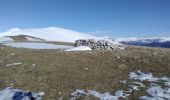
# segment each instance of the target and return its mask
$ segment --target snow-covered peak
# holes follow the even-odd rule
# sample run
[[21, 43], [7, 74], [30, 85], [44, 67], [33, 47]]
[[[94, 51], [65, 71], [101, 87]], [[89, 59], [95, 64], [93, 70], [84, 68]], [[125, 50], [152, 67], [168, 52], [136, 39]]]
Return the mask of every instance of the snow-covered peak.
[[13, 28], [7, 31], [11, 32], [14, 31], [19, 31], [21, 29], [19, 28]]
[[114, 42], [118, 42], [124, 44], [129, 45], [144, 46], [155, 47], [170, 48], [170, 37], [155, 37], [153, 38], [119, 38], [113, 39]]
[[75, 42], [75, 40], [80, 39], [94, 39], [99, 38], [88, 34], [75, 31], [67, 29], [56, 27], [47, 27], [49, 28], [44, 28], [28, 29], [24, 29], [14, 28], [2, 33], [0, 33], [0, 37], [11, 36], [21, 35], [25, 35], [35, 37], [46, 40], [47, 41], [54, 41], [69, 42]]
[[133, 37], [129, 38], [115, 38], [114, 40], [119, 42], [126, 41], [127, 42], [134, 41], [138, 42], [136, 41], [145, 43], [156, 42], [163, 42], [170, 41], [170, 37], [161, 37], [147, 38], [140, 38]]

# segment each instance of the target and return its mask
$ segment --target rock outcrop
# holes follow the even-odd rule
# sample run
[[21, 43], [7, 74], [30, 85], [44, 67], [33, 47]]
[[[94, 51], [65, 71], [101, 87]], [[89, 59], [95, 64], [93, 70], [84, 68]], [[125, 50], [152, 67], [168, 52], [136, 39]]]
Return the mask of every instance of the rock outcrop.
[[100, 40], [96, 41], [93, 39], [86, 39], [88, 40], [82, 39], [77, 40], [75, 41], [75, 45], [76, 47], [79, 46], [87, 46], [94, 50], [110, 50], [119, 49], [123, 49], [125, 48], [121, 45], [116, 45], [108, 41], [104, 40]]

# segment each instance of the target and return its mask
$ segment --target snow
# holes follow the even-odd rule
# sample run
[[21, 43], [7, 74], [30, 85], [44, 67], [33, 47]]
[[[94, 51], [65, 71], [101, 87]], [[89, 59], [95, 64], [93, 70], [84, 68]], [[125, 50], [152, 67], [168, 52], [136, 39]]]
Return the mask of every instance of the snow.
[[21, 29], [17, 28], [11, 29], [5, 32], [1, 33], [0, 32], [0, 37], [11, 36], [21, 35], [25, 35], [35, 37], [46, 40], [47, 41], [54, 41], [69, 42], [75, 42], [75, 40], [80, 39], [94, 39], [99, 38], [85, 33], [77, 32], [72, 30], [56, 27], [47, 27], [49, 28], [45, 28], [29, 29]]
[[93, 50], [89, 47], [85, 46], [77, 46], [79, 47], [75, 47], [70, 49], [64, 50], [67, 51], [84, 51]]
[[0, 100], [42, 100], [42, 96], [44, 95], [44, 92], [37, 93], [33, 93], [28, 91], [24, 91], [19, 89], [5, 88], [7, 89], [0, 90]]
[[163, 81], [166, 85], [170, 85], [170, 78], [164, 77], [166, 76], [158, 78], [153, 76], [152, 73], [143, 73], [139, 70], [135, 72], [130, 72], [129, 77], [136, 80], [145, 81], [145, 80], [153, 82], [156, 81]]
[[170, 98], [170, 88], [168, 89], [164, 89], [159, 86], [154, 86], [150, 87], [148, 90], [147, 88], [147, 93], [152, 97], [146, 96], [141, 96], [140, 99], [143, 100], [169, 100]]
[[36, 38], [26, 37], [27, 41], [43, 41], [40, 39]]
[[160, 42], [163, 42], [170, 41], [170, 37], [157, 37], [143, 38], [131, 37], [129, 38], [115, 38], [112, 40], [119, 42], [124, 41], [128, 42], [129, 41], [142, 41], [144, 43], [149, 43], [149, 41], [147, 40], [153, 41], [151, 40], [156, 40]]
[[11, 63], [13, 64], [8, 64], [6, 65], [7, 67], [12, 66], [17, 66], [23, 64], [21, 63]]
[[74, 96], [70, 99], [72, 100], [76, 100], [76, 98], [82, 95], [91, 95], [100, 99], [101, 100], [119, 100], [120, 97], [125, 99], [126, 98], [130, 95], [123, 92], [126, 92], [123, 90], [119, 90], [114, 93], [115, 94], [110, 94], [109, 92], [101, 93], [98, 92], [94, 90], [83, 90], [77, 89], [75, 92], [71, 93], [71, 96]]
[[51, 44], [47, 43], [43, 43], [29, 42], [12, 42], [14, 43], [11, 42], [9, 43], [2, 44], [4, 45], [13, 47], [17, 48], [21, 48], [36, 49], [68, 49], [73, 48], [73, 46], [61, 45]]
[[152, 76], [152, 73], [147, 74], [143, 73], [139, 70], [136, 72], [131, 72], [129, 76], [130, 78], [143, 81], [145, 80], [152, 81], [157, 81], [158, 79]]
[[32, 64], [31, 67], [35, 67], [36, 65], [37, 64]]
[[13, 41], [13, 39], [9, 37], [0, 37], [0, 42], [4, 42]]
[[125, 80], [121, 81], [120, 82], [124, 84], [128, 81]]
[[[166, 76], [162, 77], [158, 78], [159, 77], [155, 77], [151, 74], [153, 73], [142, 73], [142, 72], [138, 70], [139, 71], [133, 72], [132, 71], [129, 75], [129, 77], [135, 80], [144, 81], [148, 81], [150, 86], [149, 88], [148, 86], [146, 92], [151, 96], [142, 96], [138, 98], [141, 100], [170, 100], [170, 87], [169, 89], [170, 83], [170, 78], [164, 77]], [[160, 83], [164, 85], [165, 86], [164, 88], [160, 86], [157, 84], [155, 83]], [[142, 86], [143, 86], [143, 84], [139, 84]]]
[[[26, 38], [30, 41], [41, 41], [41, 39], [45, 40], [46, 41], [52, 41], [69, 42], [74, 43], [76, 40], [81, 39], [95, 39], [96, 41], [100, 40], [104, 40], [108, 41], [113, 44], [118, 45], [123, 45], [119, 42], [121, 41], [112, 41], [112, 38], [106, 36], [102, 37], [99, 37], [91, 35], [87, 33], [84, 33], [71, 30], [63, 28], [57, 27], [49, 27], [45, 28], [40, 28], [30, 29], [26, 29], [14, 28], [2, 33], [0, 33], [0, 38], [8, 36], [13, 36], [22, 35], [29, 36]], [[34, 37], [38, 39], [31, 38], [29, 37]]]
[[152, 86], [154, 87], [150, 87], [147, 91], [147, 93], [154, 97], [163, 97], [168, 99], [169, 98], [170, 100], [170, 89], [163, 89], [159, 86]]
[[[101, 100], [118, 100], [118, 96], [114, 96], [109, 93], [105, 92], [107, 93], [103, 93], [103, 94], [96, 91], [90, 90], [81, 90], [77, 89], [75, 92], [71, 93], [71, 96], [78, 97], [83, 94], [88, 95], [92, 95], [100, 99]], [[75, 98], [72, 98], [72, 100], [75, 100]], [[122, 95], [122, 94], [121, 93], [121, 95]]]
[[138, 85], [140, 86], [138, 87], [146, 87], [144, 84], [136, 81], [135, 82], [131, 82]]

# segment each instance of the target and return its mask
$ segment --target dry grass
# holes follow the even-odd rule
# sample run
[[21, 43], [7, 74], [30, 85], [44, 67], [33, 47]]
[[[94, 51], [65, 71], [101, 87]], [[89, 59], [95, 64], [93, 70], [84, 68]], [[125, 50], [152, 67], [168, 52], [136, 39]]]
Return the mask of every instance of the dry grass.
[[[125, 80], [132, 81], [128, 79], [128, 73], [135, 70], [141, 70], [145, 72], [151, 72], [157, 76], [170, 76], [170, 49], [165, 49], [155, 48], [157, 49], [149, 48], [139, 48], [133, 47], [125, 50], [105, 51], [106, 52], [100, 51], [76, 52], [66, 52], [59, 50], [41, 50], [21, 49], [17, 49], [8, 47], [4, 47], [4, 49], [0, 49], [0, 61], [4, 61], [0, 63], [0, 87], [1, 89], [9, 86], [14, 84], [14, 87], [23, 89], [27, 90], [38, 91], [44, 91], [45, 93], [44, 100], [49, 100], [52, 98], [64, 97], [64, 99], [68, 100], [69, 94], [77, 89], [87, 89], [96, 90], [100, 92], [104, 92], [107, 91], [112, 93], [119, 88], [126, 87], [119, 83], [121, 80]], [[138, 95], [139, 96], [145, 93], [143, 92], [134, 92], [128, 99], [137, 99]], [[78, 99], [81, 100], [93, 100], [98, 99], [91, 96], [83, 96]], [[11, 66], [7, 67], [6, 64], [15, 63], [21, 61], [22, 65], [15, 66]], [[36, 64], [36, 67], [31, 65]]]

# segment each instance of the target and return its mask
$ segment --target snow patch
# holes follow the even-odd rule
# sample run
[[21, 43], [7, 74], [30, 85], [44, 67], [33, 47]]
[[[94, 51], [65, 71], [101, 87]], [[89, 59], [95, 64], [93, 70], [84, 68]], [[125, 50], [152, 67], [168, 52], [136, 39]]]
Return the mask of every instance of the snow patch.
[[6, 42], [13, 41], [13, 39], [9, 37], [0, 37], [0, 42]]
[[93, 50], [89, 47], [85, 46], [77, 46], [79, 47], [75, 47], [70, 49], [64, 50], [67, 51], [86, 51]]
[[118, 93], [116, 94], [120, 96], [114, 96], [109, 93], [105, 92], [107, 93], [100, 93], [96, 91], [90, 90], [81, 90], [77, 89], [75, 92], [71, 93], [72, 94], [70, 95], [74, 97], [70, 100], [74, 100], [78, 97], [84, 94], [85, 95], [92, 95], [100, 99], [101, 100], [118, 100], [118, 97], [123, 95], [120, 93], [121, 94]]
[[138, 80], [145, 81], [143, 80], [153, 81], [157, 81], [159, 79], [154, 77], [153, 78], [152, 73], [148, 73], [148, 74], [143, 73], [139, 70], [136, 72], [130, 72], [130, 73], [129, 77], [133, 79]]
[[152, 73], [143, 73], [139, 70], [135, 72], [130, 72], [129, 77], [136, 80], [145, 81], [155, 82], [160, 81], [164, 83], [165, 84], [170, 86], [170, 78], [167, 78], [166, 76], [158, 78], [153, 76]]
[[6, 65], [7, 67], [12, 66], [17, 66], [23, 64], [21, 63], [11, 63], [13, 64], [8, 64]]
[[19, 89], [5, 88], [7, 89], [0, 90], [0, 100], [42, 100], [42, 95], [43, 97], [44, 93], [45, 92], [35, 93], [27, 91], [24, 91]]
[[21, 48], [34, 49], [68, 49], [73, 48], [73, 46], [63, 45], [59, 45], [46, 43], [42, 43], [30, 42], [17, 42], [15, 43], [6, 43], [2, 45], [4, 45], [17, 48]]
[[161, 86], [153, 86], [146, 90], [147, 92], [150, 96], [151, 97], [147, 96], [142, 96], [138, 99], [145, 100], [170, 100], [170, 88], [166, 89], [161, 88]]

